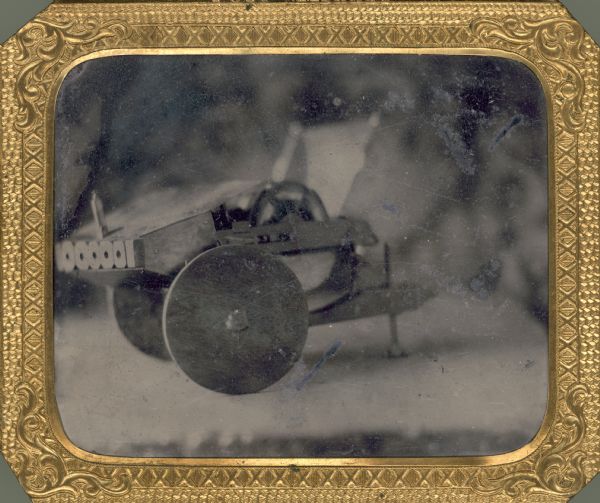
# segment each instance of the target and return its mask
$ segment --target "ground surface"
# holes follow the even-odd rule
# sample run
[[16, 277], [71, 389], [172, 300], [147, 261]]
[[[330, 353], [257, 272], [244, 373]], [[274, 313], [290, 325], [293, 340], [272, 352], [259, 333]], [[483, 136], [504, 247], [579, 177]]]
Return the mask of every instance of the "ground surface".
[[[398, 317], [399, 332], [408, 357], [387, 359], [388, 320], [384, 317], [311, 329], [302, 359], [282, 381], [256, 395], [230, 396], [209, 391], [190, 381], [173, 362], [158, 361], [136, 350], [119, 332], [116, 323], [101, 305], [92, 313], [56, 319], [56, 394], [65, 432], [78, 447], [105, 454], [163, 456], [214, 456], [417, 455], [491, 454], [518, 448], [535, 435], [546, 411], [547, 367], [546, 327], [509, 301], [495, 302], [493, 297], [485, 301], [460, 299], [446, 294], [430, 301], [420, 309]], [[339, 351], [308, 380], [309, 371], [327, 350], [340, 343]]]

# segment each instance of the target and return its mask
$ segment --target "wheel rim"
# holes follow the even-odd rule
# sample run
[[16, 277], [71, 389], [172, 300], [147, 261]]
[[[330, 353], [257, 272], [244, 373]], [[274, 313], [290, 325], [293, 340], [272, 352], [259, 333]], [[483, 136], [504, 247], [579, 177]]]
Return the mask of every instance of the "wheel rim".
[[251, 210], [249, 219], [251, 226], [263, 225], [280, 223], [291, 215], [306, 221], [327, 221], [328, 217], [326, 210], [318, 194], [314, 191], [297, 182], [286, 181], [275, 184], [261, 192]]

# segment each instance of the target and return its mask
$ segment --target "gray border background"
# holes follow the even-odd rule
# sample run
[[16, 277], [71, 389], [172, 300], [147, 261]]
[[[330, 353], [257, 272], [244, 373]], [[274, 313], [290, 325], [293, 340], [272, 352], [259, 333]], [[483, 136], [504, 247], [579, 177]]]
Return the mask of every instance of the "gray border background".
[[[5, 41], [30, 19], [52, 2], [46, 0], [3, 0], [0, 9], [0, 41]], [[562, 0], [562, 2], [581, 23], [597, 42], [600, 43], [600, 0]], [[25, 494], [2, 456], [0, 456], [0, 502], [25, 503], [31, 501]], [[600, 476], [597, 476], [584, 490], [571, 500], [572, 503], [594, 503], [600, 501]]]

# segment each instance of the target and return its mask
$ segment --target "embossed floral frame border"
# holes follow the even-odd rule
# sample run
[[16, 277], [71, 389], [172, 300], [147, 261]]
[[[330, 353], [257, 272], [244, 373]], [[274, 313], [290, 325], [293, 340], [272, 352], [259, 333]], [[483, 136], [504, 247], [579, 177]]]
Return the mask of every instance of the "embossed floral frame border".
[[[1, 197], [2, 322], [0, 363], [1, 451], [30, 495], [36, 501], [65, 502], [90, 500], [135, 502], [158, 501], [198, 502], [223, 501], [345, 502], [454, 500], [467, 501], [566, 501], [600, 470], [599, 223], [599, 49], [559, 3], [467, 2], [193, 4], [189, 3], [77, 4], [51, 6], [1, 47]], [[67, 71], [79, 62], [91, 58], [124, 53], [200, 53], [212, 50], [223, 52], [431, 52], [498, 55], [522, 61], [534, 70], [546, 90], [550, 119], [550, 227], [551, 261], [550, 384], [548, 413], [540, 432], [530, 444], [510, 454], [484, 457], [315, 460], [305, 459], [130, 459], [92, 455], [71, 444], [62, 430], [53, 394], [51, 212], [54, 98]]]

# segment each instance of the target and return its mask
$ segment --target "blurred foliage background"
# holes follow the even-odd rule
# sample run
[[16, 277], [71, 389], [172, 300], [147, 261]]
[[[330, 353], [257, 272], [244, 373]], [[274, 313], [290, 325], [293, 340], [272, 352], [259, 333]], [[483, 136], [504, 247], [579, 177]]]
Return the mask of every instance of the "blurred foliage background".
[[[453, 56], [377, 55], [261, 55], [253, 56], [121, 56], [89, 61], [73, 69], [66, 79], [59, 94], [56, 119], [55, 226], [57, 238], [64, 238], [92, 217], [88, 204], [93, 190], [101, 194], [108, 212], [160, 189], [197, 187], [199, 199], [206, 187], [233, 179], [267, 180], [285, 142], [291, 124], [298, 123], [307, 131], [340, 126], [338, 135], [324, 135], [323, 155], [318, 170], [331, 179], [344, 176], [344, 167], [335, 163], [344, 148], [344, 125], [377, 114], [379, 120], [364, 151], [364, 164], [345, 198], [342, 214], [367, 219], [381, 240], [391, 243], [394, 258], [402, 264], [395, 268], [397, 280], [410, 278], [446, 290], [488, 297], [500, 284], [542, 323], [547, 321], [547, 133], [544, 94], [536, 77], [524, 65], [507, 59]], [[59, 291], [59, 300], [71, 297]], [[296, 162], [303, 162], [301, 151]]]

